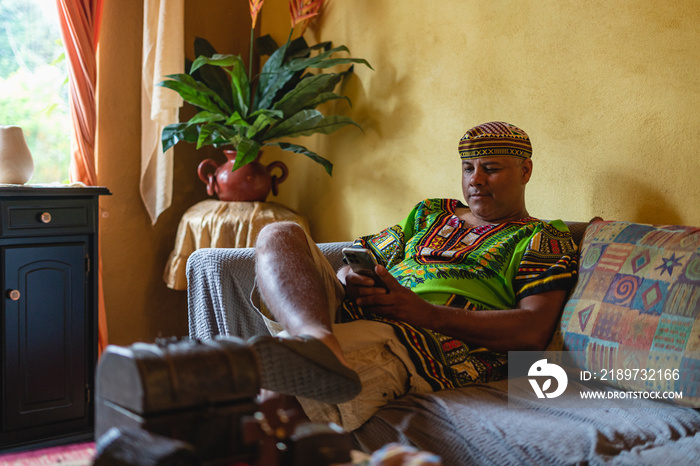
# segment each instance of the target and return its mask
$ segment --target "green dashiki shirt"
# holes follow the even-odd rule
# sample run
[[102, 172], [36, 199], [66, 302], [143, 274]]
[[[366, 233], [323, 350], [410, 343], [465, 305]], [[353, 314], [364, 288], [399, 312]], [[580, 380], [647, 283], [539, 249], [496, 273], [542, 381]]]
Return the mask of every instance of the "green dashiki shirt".
[[[456, 208], [465, 206], [455, 199], [428, 199], [418, 204], [402, 222], [377, 234], [357, 239], [354, 245], [368, 248], [380, 263], [402, 284], [433, 304], [453, 306], [468, 310], [513, 309], [521, 298], [553, 290], [568, 290], [576, 280], [577, 262], [576, 247], [565, 224], [560, 221], [546, 222], [530, 217], [509, 223], [467, 227], [455, 214]], [[343, 320], [347, 321], [361, 318], [386, 322], [394, 326], [399, 338], [408, 349], [419, 373], [436, 390], [495, 380], [505, 377], [507, 356], [481, 348], [470, 348], [463, 342], [433, 331], [372, 314], [347, 299], [343, 304]]]

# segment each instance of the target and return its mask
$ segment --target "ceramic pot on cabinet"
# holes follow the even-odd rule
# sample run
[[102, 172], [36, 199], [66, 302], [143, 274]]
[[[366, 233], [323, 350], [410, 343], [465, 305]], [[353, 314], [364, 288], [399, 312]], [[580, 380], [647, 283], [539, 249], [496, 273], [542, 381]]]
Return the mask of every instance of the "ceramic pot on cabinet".
[[[232, 170], [237, 153], [232, 150], [223, 150], [228, 160], [220, 165], [211, 159], [205, 159], [198, 165], [198, 176], [207, 186], [207, 193], [211, 196], [216, 195], [221, 201], [254, 202], [264, 202], [272, 189], [273, 195], [278, 195], [278, 185], [287, 178], [288, 170], [285, 164], [279, 161], [273, 162], [265, 166], [259, 162], [260, 155], [252, 162], [234, 171]], [[279, 177], [271, 173], [274, 168], [279, 168], [282, 173]]]

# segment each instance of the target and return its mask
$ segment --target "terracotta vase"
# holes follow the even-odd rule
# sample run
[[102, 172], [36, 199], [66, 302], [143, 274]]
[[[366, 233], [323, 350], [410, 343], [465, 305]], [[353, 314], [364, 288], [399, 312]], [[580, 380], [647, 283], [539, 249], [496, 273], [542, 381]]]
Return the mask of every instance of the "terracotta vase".
[[[228, 160], [220, 165], [211, 159], [205, 159], [198, 166], [198, 176], [207, 186], [207, 193], [211, 196], [216, 195], [220, 200], [225, 201], [251, 202], [255, 201], [264, 202], [272, 189], [273, 196], [278, 194], [278, 185], [287, 178], [288, 170], [285, 164], [279, 161], [273, 162], [266, 166], [259, 162], [260, 155], [252, 162], [234, 171], [232, 169], [238, 152], [231, 150], [223, 150]], [[283, 172], [279, 177], [270, 173], [277, 167]]]
[[21, 128], [17, 126], [0, 126], [0, 183], [17, 184], [24, 184], [30, 179], [34, 171], [34, 163], [29, 149], [27, 145]]

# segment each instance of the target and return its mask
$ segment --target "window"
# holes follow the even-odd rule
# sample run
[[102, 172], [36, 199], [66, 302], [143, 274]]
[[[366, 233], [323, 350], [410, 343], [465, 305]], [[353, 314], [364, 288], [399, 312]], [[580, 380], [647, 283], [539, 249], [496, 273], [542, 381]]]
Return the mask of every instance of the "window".
[[35, 169], [29, 184], [59, 182], [67, 182], [69, 177], [71, 123], [68, 101], [68, 74], [62, 42], [55, 0], [0, 0], [0, 126], [21, 126], [33, 157]]

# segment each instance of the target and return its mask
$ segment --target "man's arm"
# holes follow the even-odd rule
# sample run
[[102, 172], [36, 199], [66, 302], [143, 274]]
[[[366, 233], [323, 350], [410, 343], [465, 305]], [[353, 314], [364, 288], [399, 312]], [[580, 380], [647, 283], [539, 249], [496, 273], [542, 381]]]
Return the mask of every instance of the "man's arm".
[[[377, 266], [376, 271], [387, 286], [389, 293], [380, 288], [357, 286], [357, 303], [380, 315], [421, 327], [427, 328], [477, 346], [481, 346], [500, 352], [519, 350], [543, 350], [549, 341], [553, 332], [566, 298], [566, 291], [562, 290], [549, 291], [521, 299], [516, 305], [516, 309], [472, 311], [430, 304], [415, 293], [399, 284], [383, 267]], [[350, 274], [345, 279], [350, 280]]]

